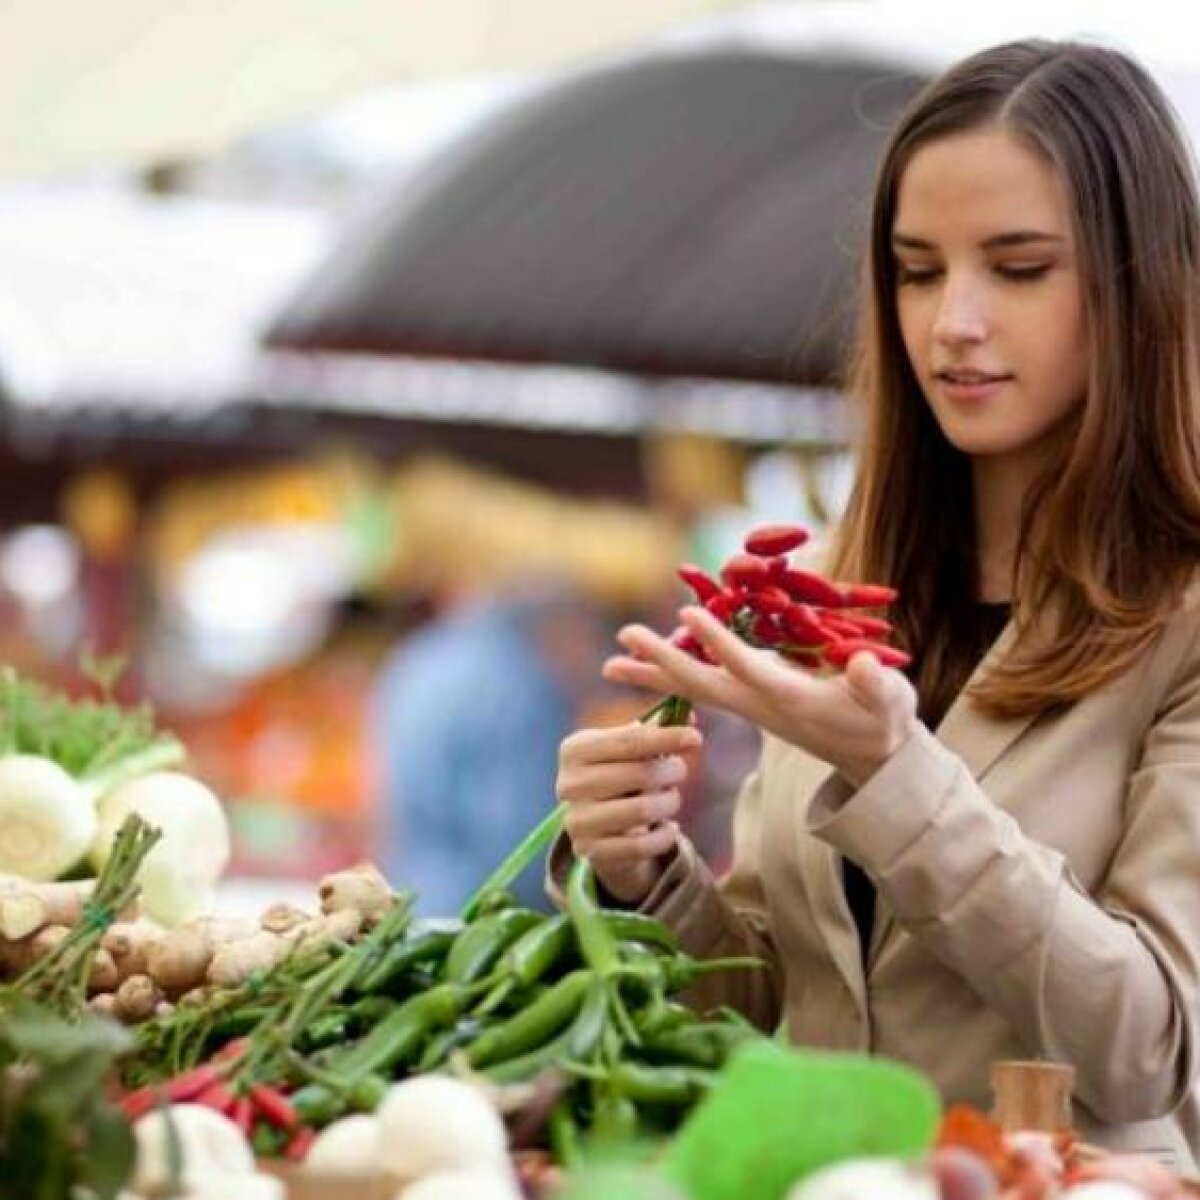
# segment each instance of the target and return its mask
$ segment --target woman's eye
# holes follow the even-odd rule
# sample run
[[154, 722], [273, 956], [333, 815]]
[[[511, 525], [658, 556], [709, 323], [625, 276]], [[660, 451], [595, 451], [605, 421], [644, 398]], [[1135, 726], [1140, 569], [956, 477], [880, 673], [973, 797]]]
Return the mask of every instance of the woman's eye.
[[918, 285], [932, 281], [940, 274], [940, 269], [931, 267], [915, 267], [897, 264], [897, 284], [913, 284]]
[[1028, 281], [1038, 279], [1044, 276], [1050, 270], [1050, 264], [1041, 264], [997, 266], [996, 270], [999, 275], [1006, 279], [1014, 281]]

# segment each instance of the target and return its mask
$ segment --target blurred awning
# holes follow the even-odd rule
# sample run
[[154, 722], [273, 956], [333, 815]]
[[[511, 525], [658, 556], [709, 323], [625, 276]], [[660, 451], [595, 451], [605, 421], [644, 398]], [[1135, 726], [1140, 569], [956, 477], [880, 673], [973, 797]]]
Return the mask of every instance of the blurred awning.
[[0, 176], [29, 175], [90, 165], [206, 153], [258, 126], [292, 117], [366, 88], [432, 76], [559, 66], [582, 55], [615, 50], [684, 18], [729, 7], [734, 0], [380, 0], [104, 0], [11, 0], [0, 6]]
[[[493, 119], [336, 244], [277, 320], [267, 339], [294, 377], [301, 356], [315, 356], [308, 385], [333, 380], [352, 404], [356, 372], [372, 371], [374, 396], [386, 393], [387, 357], [488, 362], [497, 376], [518, 365], [599, 372], [648, 380], [736, 381], [764, 390], [827, 386], [836, 380], [852, 313], [858, 250], [879, 152], [898, 111], [924, 80], [919, 73], [882, 60], [806, 57], [752, 50], [727, 49], [647, 59], [573, 75]], [[612, 383], [610, 409], [619, 417], [621, 388]]]

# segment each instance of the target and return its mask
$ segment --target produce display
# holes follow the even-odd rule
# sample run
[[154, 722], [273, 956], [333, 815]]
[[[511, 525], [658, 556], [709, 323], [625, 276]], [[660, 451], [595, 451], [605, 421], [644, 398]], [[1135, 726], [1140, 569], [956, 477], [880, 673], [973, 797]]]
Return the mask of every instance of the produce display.
[[[969, 1108], [943, 1112], [934, 1087], [909, 1067], [864, 1056], [788, 1049], [731, 1010], [697, 1011], [688, 1005], [690, 986], [705, 973], [764, 970], [752, 957], [700, 961], [683, 952], [669, 928], [645, 914], [602, 907], [590, 863], [577, 859], [566, 882], [564, 910], [547, 916], [521, 906], [505, 888], [560, 827], [557, 809], [484, 883], [459, 917], [415, 921], [412, 899], [367, 862], [323, 877], [310, 910], [283, 903], [233, 920], [209, 915], [208, 894], [228, 859], [228, 831], [218, 799], [184, 771], [184, 749], [143, 710], [122, 709], [100, 671], [97, 697], [73, 700], [5, 671], [0, 682], [0, 1200], [145, 1200], [170, 1195], [200, 1200], [638, 1200], [1182, 1200], [1196, 1189], [1148, 1158], [1100, 1153], [1063, 1130], [1005, 1130]], [[889, 588], [832, 582], [789, 561], [808, 536], [794, 525], [757, 529], [715, 579], [688, 565], [679, 572], [702, 603], [741, 637], [809, 669], [839, 670], [860, 650], [900, 665], [887, 620], [864, 612], [895, 599]], [[667, 724], [688, 719], [688, 704], [672, 696], [645, 716]], [[704, 651], [680, 632], [675, 639], [690, 654]]]

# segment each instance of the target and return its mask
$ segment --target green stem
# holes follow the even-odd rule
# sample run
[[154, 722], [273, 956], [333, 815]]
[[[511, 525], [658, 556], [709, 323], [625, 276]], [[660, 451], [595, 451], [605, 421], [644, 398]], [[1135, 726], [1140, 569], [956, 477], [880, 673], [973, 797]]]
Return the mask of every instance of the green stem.
[[125, 783], [142, 776], [182, 765], [187, 757], [182, 745], [172, 738], [164, 738], [140, 751], [123, 757], [83, 777], [80, 782], [89, 792], [93, 800], [97, 800], [108, 792]]
[[[562, 830], [566, 806], [559, 802], [500, 864], [468, 900], [461, 911], [463, 921], [471, 921], [477, 915], [481, 902], [490, 893], [508, 888], [532, 863], [543, 857]], [[678, 696], [667, 696], [639, 718], [639, 723], [648, 724], [655, 723], [661, 726], [678, 726], [688, 723], [692, 710], [691, 702]]]

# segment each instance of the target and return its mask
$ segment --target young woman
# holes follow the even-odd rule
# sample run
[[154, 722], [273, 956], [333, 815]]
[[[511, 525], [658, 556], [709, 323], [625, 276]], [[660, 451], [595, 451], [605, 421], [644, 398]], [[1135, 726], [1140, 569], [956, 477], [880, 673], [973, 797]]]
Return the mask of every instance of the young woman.
[[881, 163], [870, 231], [866, 295], [851, 393], [866, 409], [858, 481], [823, 565], [834, 578], [890, 583], [900, 591], [892, 616], [915, 662], [905, 675], [860, 654], [841, 676], [814, 677], [741, 643], [698, 608], [682, 614], [718, 665], [701, 665], [643, 626], [624, 629], [608, 677], [742, 715], [765, 731], [763, 758], [738, 799], [732, 872], [716, 881], [671, 821], [698, 731], [634, 726], [574, 733], [562, 746], [557, 793], [569, 804], [565, 837], [551, 856], [551, 880], [559, 880], [571, 853], [589, 856], [613, 903], [642, 907], [674, 926], [687, 950], [702, 956], [755, 952], [769, 969], [711, 979], [694, 993], [697, 1004], [734, 1003], [767, 1031], [783, 1022], [795, 1044], [871, 1051], [914, 1063], [952, 1100], [989, 1107], [989, 1066], [996, 1059], [1042, 1057], [1075, 1066], [1076, 1125], [1087, 1138], [1191, 1167], [1198, 1128], [1194, 1099], [1200, 1011], [1200, 384], [1200, 228], [1191, 160], [1160, 90], [1141, 68], [1116, 51], [1040, 40], [997, 47], [966, 60], [929, 86], [902, 120]]

